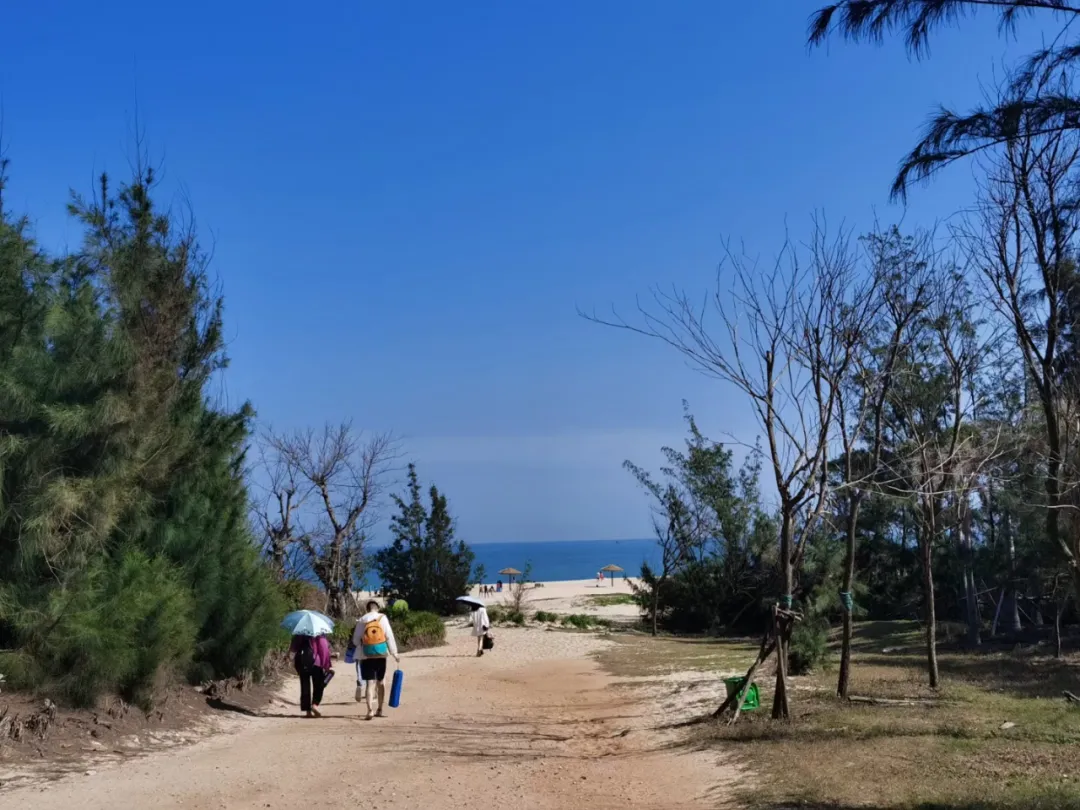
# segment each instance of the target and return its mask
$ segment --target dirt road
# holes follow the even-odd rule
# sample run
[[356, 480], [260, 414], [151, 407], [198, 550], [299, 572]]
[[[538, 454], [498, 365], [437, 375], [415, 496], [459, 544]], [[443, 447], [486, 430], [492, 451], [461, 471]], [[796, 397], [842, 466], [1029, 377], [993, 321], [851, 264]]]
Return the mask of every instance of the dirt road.
[[446, 647], [404, 656], [405, 686], [401, 707], [369, 723], [353, 699], [354, 682], [348, 667], [340, 666], [323, 704], [323, 720], [299, 718], [292, 687], [261, 716], [243, 720], [238, 730], [184, 748], [161, 752], [46, 784], [0, 792], [0, 806], [28, 810], [113, 810], [120, 808], [185, 808], [189, 810], [361, 806], [390, 810], [458, 810], [465, 807], [506, 806], [530, 810], [549, 808], [715, 808], [729, 806], [727, 786], [737, 778], [733, 770], [719, 765], [716, 753], [693, 752], [671, 733], [654, 729], [664, 721], [640, 692], [614, 686], [588, 655], [604, 642], [590, 636], [530, 629], [500, 631], [494, 652], [476, 659], [474, 642], [455, 628]]

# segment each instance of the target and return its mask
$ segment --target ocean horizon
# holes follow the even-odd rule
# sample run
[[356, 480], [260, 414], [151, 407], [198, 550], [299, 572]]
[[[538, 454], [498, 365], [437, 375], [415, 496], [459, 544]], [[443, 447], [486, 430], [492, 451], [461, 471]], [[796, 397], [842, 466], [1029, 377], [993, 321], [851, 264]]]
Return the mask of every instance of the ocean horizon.
[[[528, 542], [500, 541], [469, 544], [475, 555], [474, 567], [483, 565], [486, 573], [485, 582], [492, 584], [501, 578], [505, 582], [508, 578], [499, 576], [498, 571], [510, 567], [523, 571], [530, 567], [530, 581], [545, 582], [592, 579], [603, 567], [613, 564], [622, 567], [630, 578], [639, 576], [642, 563], [646, 562], [655, 567], [659, 561], [659, 549], [655, 540], [640, 539], [622, 540], [575, 540]], [[376, 572], [372, 570], [364, 577], [369, 588], [379, 588], [381, 582]]]

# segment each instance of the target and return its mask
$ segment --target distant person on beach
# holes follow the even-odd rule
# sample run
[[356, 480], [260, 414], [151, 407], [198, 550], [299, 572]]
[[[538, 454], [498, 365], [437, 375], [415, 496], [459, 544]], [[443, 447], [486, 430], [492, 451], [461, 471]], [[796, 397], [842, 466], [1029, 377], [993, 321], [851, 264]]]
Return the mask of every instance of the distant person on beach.
[[501, 580], [498, 580], [496, 586], [496, 591], [497, 593], [501, 593], [503, 589], [503, 584]]
[[[387, 616], [381, 613], [379, 604], [373, 600], [366, 604], [366, 613], [357, 620], [352, 639], [360, 665], [360, 680], [366, 688], [367, 720], [384, 716], [385, 684], [387, 657], [391, 656], [400, 664], [400, 658], [390, 622]], [[377, 711], [372, 704], [377, 695]], [[357, 687], [358, 700], [362, 686]]]
[[476, 637], [477, 643], [477, 657], [483, 656], [483, 641], [490, 631], [490, 621], [485, 607], [480, 605], [472, 605], [473, 609], [472, 622], [472, 635]]
[[331, 668], [331, 653], [329, 643], [324, 636], [314, 637], [298, 635], [292, 637], [290, 651], [294, 656], [294, 667], [300, 679], [301, 692], [300, 701], [300, 709], [309, 718], [322, 716], [319, 709], [328, 674]]

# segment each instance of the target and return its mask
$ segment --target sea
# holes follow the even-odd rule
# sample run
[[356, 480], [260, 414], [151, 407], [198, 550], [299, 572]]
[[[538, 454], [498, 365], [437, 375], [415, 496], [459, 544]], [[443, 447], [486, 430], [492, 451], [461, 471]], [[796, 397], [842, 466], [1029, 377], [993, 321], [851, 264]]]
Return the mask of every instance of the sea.
[[[475, 543], [470, 546], [475, 555], [474, 566], [484, 565], [487, 583], [493, 584], [500, 578], [505, 582], [508, 577], [500, 577], [497, 571], [512, 567], [524, 572], [530, 566], [530, 579], [537, 582], [593, 579], [604, 566], [613, 564], [623, 568], [627, 576], [636, 577], [640, 574], [642, 563], [647, 561], [654, 569], [659, 564], [659, 550], [655, 540], [594, 540], [572, 541]], [[381, 584], [376, 573], [369, 570], [366, 579], [369, 588], [377, 588]]]

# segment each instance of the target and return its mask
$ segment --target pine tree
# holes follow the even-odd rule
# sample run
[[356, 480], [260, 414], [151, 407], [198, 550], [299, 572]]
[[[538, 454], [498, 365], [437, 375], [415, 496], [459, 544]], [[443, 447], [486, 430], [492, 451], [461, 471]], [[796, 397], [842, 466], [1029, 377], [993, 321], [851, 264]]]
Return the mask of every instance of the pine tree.
[[373, 561], [386, 591], [393, 596], [405, 598], [413, 609], [438, 611], [448, 614], [453, 608], [455, 599], [468, 591], [474, 555], [463, 541], [455, 540], [455, 531], [447, 500], [433, 484], [429, 489], [430, 509], [424, 507], [415, 465], [409, 464], [406, 498], [393, 496], [399, 512], [390, 520], [394, 540], [390, 546], [377, 552]]

